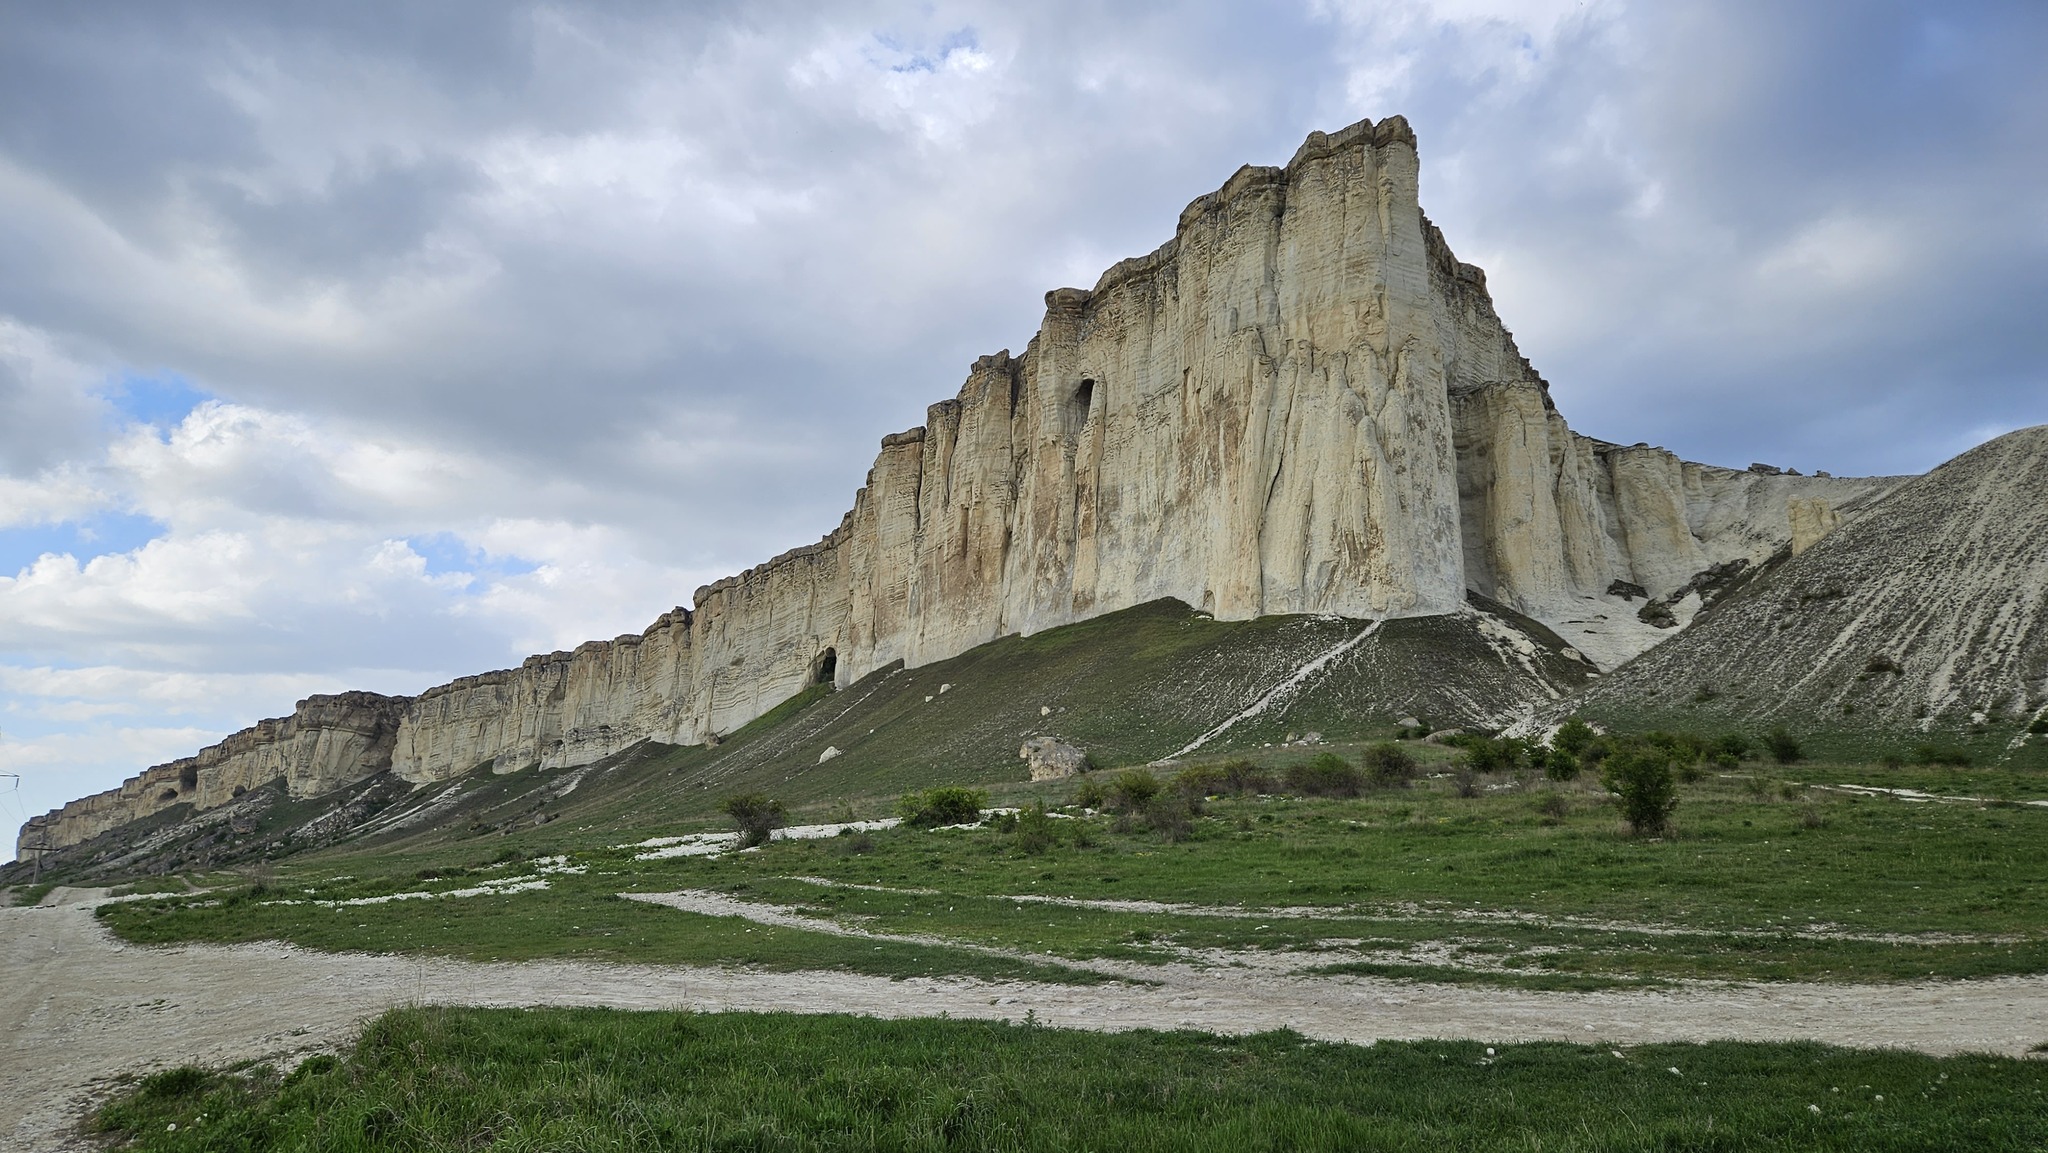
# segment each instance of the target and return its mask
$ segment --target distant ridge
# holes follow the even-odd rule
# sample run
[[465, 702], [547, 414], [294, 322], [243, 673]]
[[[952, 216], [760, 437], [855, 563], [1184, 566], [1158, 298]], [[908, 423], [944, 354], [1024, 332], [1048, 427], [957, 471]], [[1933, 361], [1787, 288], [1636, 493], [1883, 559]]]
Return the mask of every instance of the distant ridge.
[[2044, 739], [2024, 729], [2048, 716], [2048, 424], [2015, 431], [1986, 443], [1903, 485], [1767, 577], [1732, 595], [1681, 635], [1624, 665], [1584, 694], [1590, 710], [1672, 709], [1695, 698], [1705, 711], [1729, 718], [1912, 732], [1956, 732], [2002, 725], [2018, 727], [2013, 745]]

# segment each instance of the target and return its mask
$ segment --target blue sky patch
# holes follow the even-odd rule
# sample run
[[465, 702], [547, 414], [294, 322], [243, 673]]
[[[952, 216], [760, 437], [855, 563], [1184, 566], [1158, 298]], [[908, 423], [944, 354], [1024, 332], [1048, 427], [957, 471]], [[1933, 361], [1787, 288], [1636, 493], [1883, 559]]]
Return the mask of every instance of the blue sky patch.
[[891, 52], [905, 55], [909, 58], [889, 66], [889, 71], [901, 73], [918, 72], [933, 73], [943, 67], [949, 57], [956, 51], [978, 49], [978, 37], [972, 27], [959, 29], [947, 35], [934, 53], [916, 52], [902, 42], [887, 34], [876, 34], [876, 41]]
[[174, 427], [199, 405], [216, 397], [196, 387], [182, 375], [175, 373], [147, 374], [127, 373], [112, 382], [104, 394], [105, 398], [126, 421], [166, 428]]
[[437, 576], [449, 573], [468, 573], [490, 578], [499, 578], [526, 574], [538, 569], [540, 564], [515, 556], [495, 556], [467, 544], [457, 535], [446, 532], [404, 538], [411, 549], [426, 560], [426, 576]]
[[87, 518], [45, 525], [31, 525], [0, 529], [0, 575], [13, 577], [45, 554], [70, 554], [82, 564], [94, 557], [131, 551], [162, 535], [168, 529], [165, 524], [147, 516], [116, 513], [100, 513]]

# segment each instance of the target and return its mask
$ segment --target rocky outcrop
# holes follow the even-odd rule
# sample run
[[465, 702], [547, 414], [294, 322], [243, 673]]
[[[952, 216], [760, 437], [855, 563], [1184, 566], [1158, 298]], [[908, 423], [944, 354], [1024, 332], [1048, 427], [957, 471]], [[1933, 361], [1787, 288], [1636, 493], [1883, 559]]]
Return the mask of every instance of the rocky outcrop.
[[[1654, 645], [1698, 613], [1718, 571], [1759, 566], [1785, 548], [1800, 550], [1895, 487], [1899, 478], [1833, 478], [1726, 468], [1686, 462], [1660, 447], [1617, 445], [1572, 433], [1535, 380], [1472, 384], [1453, 381], [1452, 404], [1457, 417], [1460, 508], [1468, 586], [1545, 623], [1603, 668], [1611, 668]], [[1646, 597], [1663, 607], [1648, 619], [1632, 601]]]
[[17, 837], [18, 852], [69, 845], [182, 804], [201, 810], [218, 807], [250, 790], [281, 778], [292, 798], [318, 796], [388, 768], [407, 698], [349, 691], [338, 695], [316, 695], [299, 702], [291, 716], [259, 722], [190, 757], [152, 767], [112, 790], [84, 798], [28, 822]]
[[[1854, 511], [1891, 482], [1772, 475], [1687, 464], [1659, 448], [1615, 446], [1572, 434], [1495, 312], [1481, 271], [1458, 260], [1418, 207], [1418, 151], [1406, 121], [1399, 117], [1311, 135], [1285, 167], [1246, 167], [1182, 211], [1174, 236], [1154, 252], [1112, 266], [1092, 288], [1048, 292], [1043, 324], [1020, 356], [1004, 351], [976, 360], [957, 396], [929, 408], [925, 425], [886, 438], [849, 514], [825, 539], [708, 586], [645, 631], [432, 688], [403, 708], [390, 762], [399, 777], [423, 784], [489, 765], [497, 771], [586, 764], [641, 740], [710, 743], [820, 680], [842, 685], [898, 661], [917, 667], [989, 642], [1171, 597], [1228, 621], [1294, 612], [1380, 619], [1458, 614], [1471, 590], [1545, 623], [1603, 667], [1644, 649], [1697, 612], [1702, 574], [1737, 561], [1753, 565]], [[1614, 587], [1637, 587], [1661, 606], [1652, 622]]]
[[1737, 723], [1785, 721], [1804, 731], [1853, 728], [1861, 732], [2017, 728], [2016, 743], [2041, 739], [2024, 729], [2048, 715], [2048, 505], [2048, 425], [2004, 435], [1904, 484], [1727, 601], [1693, 628], [1589, 689], [1584, 704], [1598, 716], [1687, 712]]

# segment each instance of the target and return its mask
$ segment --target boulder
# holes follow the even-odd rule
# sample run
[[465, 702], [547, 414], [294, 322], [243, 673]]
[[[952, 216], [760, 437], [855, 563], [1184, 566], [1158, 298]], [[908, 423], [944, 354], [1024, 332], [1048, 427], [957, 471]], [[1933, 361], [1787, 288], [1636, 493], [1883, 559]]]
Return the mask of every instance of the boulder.
[[1038, 781], [1065, 778], [1087, 771], [1091, 767], [1088, 757], [1083, 750], [1049, 736], [1030, 738], [1020, 748], [1018, 757], [1028, 763], [1031, 780]]

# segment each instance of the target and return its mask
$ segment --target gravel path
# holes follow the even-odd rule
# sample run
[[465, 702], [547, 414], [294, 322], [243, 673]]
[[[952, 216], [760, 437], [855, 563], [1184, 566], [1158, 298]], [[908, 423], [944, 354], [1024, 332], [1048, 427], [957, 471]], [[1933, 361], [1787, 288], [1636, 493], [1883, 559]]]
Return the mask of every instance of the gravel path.
[[1225, 969], [1160, 968], [1158, 987], [1070, 987], [944, 979], [888, 979], [833, 972], [780, 973], [569, 962], [479, 963], [382, 955], [315, 953], [280, 945], [123, 947], [89, 915], [94, 893], [60, 889], [44, 907], [0, 909], [0, 960], [9, 976], [0, 1003], [0, 1148], [25, 1152], [89, 1148], [74, 1133], [75, 1118], [118, 1074], [163, 1066], [294, 1054], [344, 1044], [364, 1019], [396, 1004], [433, 1003], [494, 1006], [559, 1005], [863, 1013], [878, 1016], [1022, 1017], [1028, 1010], [1045, 1024], [1103, 1029], [1185, 1026], [1226, 1033], [1290, 1027], [1315, 1037], [1358, 1042], [1402, 1038], [1601, 1041], [1616, 1044], [1729, 1038], [1763, 1040], [1813, 1039], [1844, 1045], [1903, 1047], [1937, 1054], [1968, 1050], [2018, 1054], [2048, 1037], [2048, 977], [1906, 986], [1801, 985], [1704, 987], [1671, 992], [1545, 993], [1419, 985], [1363, 978], [1307, 978]]

